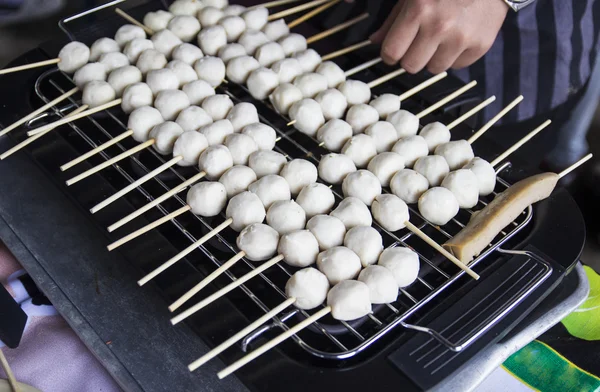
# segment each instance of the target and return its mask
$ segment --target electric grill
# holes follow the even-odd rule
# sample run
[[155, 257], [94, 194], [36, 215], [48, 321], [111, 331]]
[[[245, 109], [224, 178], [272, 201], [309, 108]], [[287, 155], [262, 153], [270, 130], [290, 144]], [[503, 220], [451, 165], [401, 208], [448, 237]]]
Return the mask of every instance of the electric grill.
[[[197, 173], [197, 168], [173, 167], [93, 216], [88, 209], [165, 162], [165, 158], [149, 148], [69, 188], [64, 183], [67, 179], [136, 145], [128, 138], [68, 172], [60, 172], [59, 166], [125, 131], [126, 115], [117, 107], [57, 129], [0, 164], [3, 191], [0, 195], [0, 235], [90, 348], [126, 390], [233, 390], [282, 391], [400, 387], [410, 390], [444, 388], [450, 385], [474, 386], [466, 380], [456, 384], [456, 375], [473, 366], [484, 366], [476, 358], [499, 347], [512, 331], [530, 323], [522, 320], [550, 294], [555, 297], [560, 284], [576, 264], [586, 235], [581, 214], [567, 192], [558, 188], [550, 198], [526, 210], [470, 265], [482, 278], [474, 281], [406, 229], [392, 234], [377, 226], [383, 236], [385, 247], [400, 245], [411, 247], [420, 254], [421, 272], [417, 282], [402, 290], [397, 303], [375, 306], [372, 315], [347, 323], [324, 318], [223, 381], [214, 375], [224, 364], [216, 360], [189, 374], [186, 365], [284, 300], [284, 284], [294, 270], [286, 265], [277, 265], [186, 320], [185, 325], [170, 326], [167, 306], [234, 254], [237, 233], [228, 228], [140, 289], [134, 282], [222, 222], [225, 217], [203, 218], [187, 213], [110, 253], [104, 248], [108, 243], [185, 205], [185, 190], [110, 235], [106, 227]], [[0, 85], [1, 124], [6, 126], [74, 87], [70, 78], [56, 69], [35, 70], [3, 76]], [[257, 106], [262, 121], [273, 126], [281, 139], [274, 149], [292, 158], [304, 158], [316, 163], [325, 152], [315, 140], [285, 125], [289, 120], [276, 113], [268, 103], [254, 100], [244, 87], [230, 83], [218, 88], [236, 102], [249, 101]], [[113, 3], [64, 20], [59, 24], [68, 37], [89, 44], [103, 36], [111, 36], [124, 21], [114, 14]], [[307, 312], [288, 309], [219, 357], [228, 364], [307, 316]], [[25, 139], [27, 128], [35, 128], [56, 119], [79, 105], [77, 94], [69, 102], [39, 116], [0, 141], [0, 152]], [[466, 225], [472, 211], [462, 210], [450, 224], [437, 228], [425, 222], [415, 208], [411, 208], [411, 221], [441, 244]], [[403, 103], [403, 108], [416, 113], [462, 85], [457, 79], [447, 78]], [[479, 102], [479, 96], [465, 95], [423, 120], [447, 123]], [[259, 265], [245, 259], [184, 305], [184, 309]], [[403, 91], [426, 79], [427, 75], [401, 76], [373, 90], [377, 94]], [[63, 42], [51, 41], [17, 59], [13, 65], [55, 57]], [[498, 169], [497, 194], [525, 175], [516, 163], [507, 162]], [[499, 154], [492, 130], [473, 145], [476, 154], [490, 160]], [[377, 56], [366, 49], [335, 60], [344, 70]], [[585, 297], [585, 285], [572, 288], [568, 308], [551, 302], [545, 307], [567, 313]], [[353, 77], [367, 82], [390, 71], [380, 64]], [[127, 10], [136, 19], [162, 5], [153, 1]], [[453, 130], [453, 139], [468, 138], [473, 129], [465, 122]], [[481, 209], [491, 198], [485, 197], [474, 210]], [[339, 202], [342, 187], [333, 187]], [[326, 42], [320, 46], [337, 48], [336, 43]], [[315, 27], [303, 26], [306, 31], [315, 31]]]

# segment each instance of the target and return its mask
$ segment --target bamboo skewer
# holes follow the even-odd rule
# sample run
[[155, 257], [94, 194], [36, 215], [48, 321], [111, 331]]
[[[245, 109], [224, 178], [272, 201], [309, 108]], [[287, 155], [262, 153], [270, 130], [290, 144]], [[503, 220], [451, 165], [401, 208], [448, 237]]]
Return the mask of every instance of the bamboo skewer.
[[471, 136], [468, 140], [469, 144], [471, 144], [475, 141], [485, 132], [490, 128], [505, 115], [523, 100], [523, 96], [520, 95], [502, 110], [487, 123], [477, 132]]
[[401, 102], [430, 86], [447, 77], [447, 72], [443, 72], [430, 78], [416, 86], [399, 95], [399, 99]]
[[561, 178], [565, 177], [567, 175], [589, 160], [593, 157], [593, 153], [589, 153], [574, 164], [564, 170], [558, 174], [558, 177]]
[[407, 72], [403, 69], [401, 68], [397, 70], [389, 73], [372, 81], [367, 84], [371, 89], [380, 85], [392, 79], [405, 73]]
[[366, 40], [350, 46], [346, 48], [341, 49], [328, 54], [324, 56], [322, 56], [322, 61], [327, 61], [332, 59], [352, 52], [372, 44], [371, 40]]
[[132, 130], [128, 130], [112, 139], [95, 148], [81, 156], [65, 164], [60, 167], [61, 171], [65, 171], [69, 169], [86, 160], [92, 156], [100, 152], [130, 136], [134, 134]]
[[491, 162], [490, 163], [491, 166], [494, 167], [497, 165], [518, 149], [541, 131], [551, 124], [551, 120], [547, 120], [520, 140]]
[[290, 29], [310, 19], [331, 7], [336, 4], [340, 2], [342, 0], [333, 0], [313, 10], [299, 18], [291, 22], [287, 25]]
[[8, 380], [8, 382], [11, 388], [14, 392], [19, 392], [21, 389], [16, 379], [2, 350], [0, 350], [0, 364], [6, 375]]
[[28, 64], [20, 66], [17, 66], [0, 70], [0, 75], [2, 75], [16, 72], [31, 69], [45, 66], [49, 65], [58, 64], [60, 61], [59, 57], [54, 59], [46, 60]]
[[491, 97], [482, 102], [456, 119], [446, 126], [450, 130], [463, 122], [483, 109], [496, 100], [496, 96], [491, 96]]
[[435, 104], [424, 110], [415, 116], [420, 119], [431, 113], [464, 93], [477, 85], [477, 81], [472, 81], [439, 101]]
[[349, 77], [353, 75], [371, 67], [383, 61], [381, 57], [378, 57], [374, 59], [366, 62], [355, 67], [350, 69], [344, 73], [346, 77]]
[[369, 13], [366, 12], [356, 17], [325, 31], [314, 35], [306, 39], [307, 44], [311, 44], [325, 38], [349, 27], [369, 17]]
[[131, 23], [143, 29], [148, 35], [152, 36], [155, 32], [151, 29], [128, 14], [119, 8], [116, 8], [115, 11], [116, 13]]
[[287, 16], [292, 15], [299, 12], [324, 4], [331, 0], [315, 0], [283, 11], [273, 14], [269, 15], [267, 21], [271, 21], [283, 18]]
[[248, 9], [261, 8], [272, 8], [300, 1], [301, 0], [275, 0], [277, 1], [272, 1], [261, 4], [256, 5], [254, 6], [248, 7]]

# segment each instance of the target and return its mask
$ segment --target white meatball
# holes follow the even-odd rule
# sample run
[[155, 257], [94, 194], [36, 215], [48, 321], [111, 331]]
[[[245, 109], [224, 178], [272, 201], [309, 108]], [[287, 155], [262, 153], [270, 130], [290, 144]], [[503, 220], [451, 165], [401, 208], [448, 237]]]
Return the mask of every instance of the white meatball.
[[318, 130], [325, 122], [325, 120], [322, 114], [320, 105], [315, 100], [306, 98], [293, 104], [288, 112], [291, 120], [295, 121], [294, 127], [301, 132], [309, 136], [315, 136]]
[[154, 126], [163, 122], [164, 120], [160, 113], [156, 108], [149, 106], [144, 106], [134, 110], [130, 115], [128, 121], [127, 128], [133, 132], [132, 138], [139, 143], [146, 142], [149, 138], [149, 133]]
[[117, 52], [121, 51], [119, 45], [114, 39], [104, 37], [97, 40], [93, 43], [90, 49], [89, 61], [94, 62], [99, 60], [101, 56], [107, 53]]
[[337, 320], [347, 321], [361, 318], [371, 313], [372, 309], [370, 299], [370, 292], [368, 287], [365, 283], [353, 280], [347, 280], [341, 282], [331, 289], [327, 296], [327, 303], [332, 309], [331, 313], [333, 318]]
[[327, 78], [329, 88], [334, 88], [342, 83], [346, 80], [346, 76], [343, 70], [335, 63], [331, 61], [326, 61], [319, 64], [315, 72], [321, 74]]
[[240, 36], [246, 29], [246, 24], [243, 18], [239, 16], [226, 16], [220, 20], [219, 23], [225, 30], [228, 42], [233, 42], [237, 41]]
[[276, 134], [275, 130], [271, 127], [265, 124], [261, 123], [254, 123], [246, 126], [242, 129], [241, 133], [249, 136], [253, 138], [257, 145], [260, 150], [271, 150], [274, 148], [276, 141]]
[[145, 106], [151, 106], [153, 102], [154, 98], [153, 94], [149, 86], [145, 83], [135, 83], [128, 86], [124, 91], [122, 97], [122, 102], [121, 107], [125, 113], [129, 114], [134, 110], [140, 107]]
[[168, 121], [157, 125], [149, 132], [149, 137], [155, 141], [152, 146], [159, 154], [166, 155], [172, 154], [175, 142], [184, 131], [176, 122]]
[[449, 142], [451, 137], [450, 130], [443, 124], [439, 122], [434, 122], [424, 126], [420, 132], [419, 135], [423, 137], [426, 141], [428, 145], [430, 153], [432, 152], [440, 145]]
[[175, 75], [178, 81], [178, 87], [183, 86], [198, 79], [198, 75], [192, 67], [192, 66], [180, 60], [173, 60], [167, 64], [167, 69], [171, 70]]
[[114, 100], [116, 97], [116, 93], [109, 83], [102, 81], [91, 81], [84, 86], [82, 94], [82, 103], [92, 108], [102, 105]]
[[229, 4], [228, 0], [203, 0], [202, 2], [204, 6], [211, 6], [220, 9], [224, 10], [228, 5]]
[[283, 235], [281, 238], [278, 248], [278, 252], [284, 256], [284, 261], [288, 264], [294, 267], [298, 267], [302, 268], [314, 264], [319, 253], [319, 246], [317, 241], [310, 231], [306, 230], [299, 230]]
[[156, 50], [152, 49], [146, 49], [140, 54], [136, 63], [136, 66], [140, 71], [145, 76], [149, 71], [157, 69], [161, 69], [165, 67], [167, 63], [166, 56]]
[[266, 43], [270, 42], [266, 35], [260, 31], [252, 30], [248, 30], [239, 37], [238, 43], [242, 45], [248, 55], [253, 55], [258, 48]]
[[172, 53], [176, 47], [183, 43], [181, 39], [171, 31], [167, 29], [158, 32], [154, 34], [151, 38], [152, 41], [156, 50], [164, 55], [164, 56], [171, 57]]
[[295, 78], [293, 84], [299, 88], [305, 98], [313, 98], [319, 93], [326, 90], [328, 88], [327, 79], [323, 75], [316, 73], [305, 73]]
[[228, 62], [226, 69], [226, 75], [229, 80], [235, 83], [242, 84], [246, 83], [246, 81], [251, 73], [255, 70], [260, 68], [260, 64], [254, 57], [248, 56], [241, 56], [233, 59]]
[[200, 105], [204, 99], [210, 96], [215, 95], [215, 91], [213, 87], [207, 82], [203, 80], [197, 80], [186, 84], [182, 87], [182, 91], [187, 95], [191, 105]]
[[392, 113], [400, 110], [401, 103], [399, 98], [400, 97], [394, 94], [383, 94], [370, 101], [369, 105], [371, 105], [379, 113], [380, 119], [384, 119]]
[[417, 203], [419, 198], [429, 187], [428, 181], [422, 174], [410, 169], [402, 169], [393, 176], [390, 183], [390, 187], [393, 193], [405, 202], [410, 204]]
[[356, 226], [347, 231], [344, 240], [344, 246], [351, 250], [359, 257], [359, 258], [363, 268], [376, 263], [383, 249], [383, 239], [377, 230], [370, 226]]
[[197, 60], [194, 64], [194, 69], [200, 79], [204, 80], [209, 83], [212, 87], [216, 87], [220, 85], [225, 78], [226, 74], [226, 68], [224, 62], [218, 57], [207, 56]]
[[258, 178], [260, 178], [270, 174], [279, 174], [282, 169], [287, 162], [286, 156], [275, 151], [267, 150], [259, 150], [254, 152], [249, 156], [248, 165], [256, 174]]
[[146, 82], [147, 84], [155, 95], [164, 90], [174, 90], [178, 89], [179, 85], [179, 81], [176, 75], [172, 70], [168, 68], [162, 69], [149, 71], [146, 78]]
[[315, 215], [307, 223], [306, 228], [314, 235], [318, 242], [321, 250], [326, 250], [336, 246], [343, 245], [344, 238], [346, 233], [346, 229], [342, 221], [335, 217], [328, 215]]
[[430, 155], [419, 158], [414, 165], [414, 170], [423, 175], [427, 179], [430, 186], [439, 186], [449, 172], [449, 168], [447, 162], [443, 157], [435, 155]]
[[442, 226], [449, 222], [459, 211], [459, 205], [457, 200], [453, 193], [446, 188], [440, 187], [433, 187], [426, 191], [418, 200], [418, 207], [421, 215], [432, 224]]
[[345, 96], [337, 89], [331, 88], [318, 93], [315, 99], [321, 106], [322, 111], [324, 116], [326, 120], [337, 119], [342, 119], [346, 110], [348, 106]]
[[115, 35], [114, 40], [118, 43], [120, 47], [124, 47], [127, 43], [134, 39], [139, 38], [146, 38], [146, 33], [141, 27], [130, 24], [125, 24], [118, 29]]
[[[212, 179], [217, 179], [222, 176], [225, 172], [233, 166], [233, 158], [228, 148], [223, 145], [216, 145], [214, 146], [210, 146], [200, 155], [199, 162], [199, 168], [206, 173], [207, 178]], [[261, 220], [256, 223], [262, 222], [262, 218]]]
[[266, 24], [262, 30], [270, 41], [276, 41], [288, 35], [289, 35], [290, 31], [284, 19], [282, 18]]
[[76, 85], [81, 89], [89, 82], [94, 81], [106, 81], [107, 77], [106, 67], [101, 63], [93, 62], [95, 63], [89, 63], [85, 65], [80, 68], [74, 73], [73, 80]]
[[279, 174], [288, 182], [292, 195], [298, 195], [303, 188], [317, 181], [318, 174], [315, 165], [308, 161], [303, 159], [296, 159], [285, 163]]
[[58, 67], [61, 71], [68, 73], [73, 73], [87, 63], [90, 58], [90, 50], [84, 43], [73, 41], [63, 47], [60, 51], [58, 55], [59, 60]]
[[266, 217], [267, 223], [281, 235], [284, 235], [295, 231], [304, 229], [306, 222], [306, 215], [302, 207], [292, 200], [281, 200], [273, 203], [268, 209]]
[[326, 182], [332, 184], [340, 184], [348, 174], [356, 171], [356, 167], [353, 161], [349, 156], [342, 154], [331, 153], [323, 156], [320, 161], [318, 168], [319, 176]]
[[223, 11], [217, 8], [208, 6], [203, 8], [198, 12], [197, 16], [202, 28], [206, 28], [211, 27], [215, 25], [222, 19], [224, 15]]
[[419, 119], [413, 114], [405, 110], [399, 110], [392, 113], [387, 116], [386, 121], [390, 122], [396, 129], [398, 138], [403, 138], [416, 135], [418, 131], [419, 127]]
[[478, 184], [479, 192], [479, 196], [486, 196], [490, 194], [494, 191], [496, 183], [496, 173], [494, 169], [490, 163], [479, 157], [474, 157], [468, 164], [463, 167], [463, 169], [467, 169], [472, 171], [476, 175]]
[[236, 4], [232, 4], [223, 9], [224, 15], [228, 16], [232, 15], [234, 16], [238, 16], [242, 14], [246, 9], [244, 6]]
[[204, 55], [200, 48], [195, 45], [188, 43], [182, 43], [173, 49], [172, 55], [172, 59], [181, 61], [191, 66], [199, 59], [203, 57]]
[[471, 170], [465, 169], [460, 169], [450, 172], [442, 181], [441, 186], [448, 189], [453, 193], [457, 200], [460, 208], [472, 208], [478, 203], [479, 195], [479, 189], [477, 176]]
[[159, 110], [163, 118], [167, 121], [175, 120], [176, 118], [182, 110], [190, 106], [190, 102], [187, 94], [180, 90], [163, 90], [155, 97], [154, 107]]
[[353, 130], [354, 134], [356, 134], [364, 132], [366, 128], [374, 124], [379, 121], [379, 116], [377, 112], [374, 108], [369, 105], [365, 104], [359, 104], [351, 107], [348, 111], [346, 116], [346, 120], [351, 126]]
[[408, 207], [405, 202], [401, 200], [398, 196], [390, 194], [383, 194], [376, 197], [376, 198], [372, 205], [372, 213], [375, 220], [385, 229], [391, 232], [397, 231], [405, 227], [405, 223], [410, 220]]
[[260, 30], [268, 23], [269, 12], [267, 8], [261, 7], [253, 7], [249, 8], [241, 15], [245, 22], [248, 29], [255, 30]]
[[287, 115], [291, 106], [298, 101], [302, 100], [303, 96], [301, 91], [297, 87], [293, 85], [288, 83], [284, 83], [279, 85], [273, 92], [269, 97], [269, 99], [272, 104], [277, 112], [283, 115]]
[[181, 166], [194, 166], [198, 164], [199, 158], [202, 153], [209, 145], [205, 136], [199, 132], [193, 131], [187, 131], [180, 135], [176, 141], [173, 148], [173, 157], [181, 156], [182, 158], [177, 164]]
[[456, 170], [467, 164], [470, 160], [474, 158], [474, 154], [471, 146], [466, 140], [462, 139], [463, 140], [458, 140], [439, 145], [435, 150], [435, 155], [443, 156], [446, 160], [451, 171], [452, 170]]
[[279, 241], [279, 234], [270, 226], [260, 223], [255, 223], [244, 228], [237, 237], [236, 244], [239, 249], [245, 253], [245, 257], [253, 261], [263, 261], [271, 258], [276, 254]]
[[148, 49], [154, 49], [154, 44], [151, 40], [143, 38], [136, 38], [127, 43], [123, 51], [123, 53], [127, 56], [128, 60], [131, 64], [135, 64], [138, 60], [141, 53]]
[[358, 281], [365, 283], [369, 289], [369, 297], [372, 304], [382, 304], [391, 303], [397, 300], [398, 294], [398, 285], [392, 272], [384, 267], [376, 265], [370, 265], [359, 273]]
[[276, 42], [268, 42], [259, 47], [255, 52], [254, 56], [261, 66], [268, 67], [279, 61], [283, 60], [285, 58], [285, 54], [281, 45]]
[[360, 200], [354, 197], [348, 197], [340, 202], [336, 209], [332, 211], [330, 215], [338, 218], [343, 222], [347, 230], [348, 230], [356, 226], [371, 226], [372, 222], [372, 216], [367, 206]]
[[343, 120], [333, 118], [326, 123], [318, 130], [316, 137], [319, 142], [323, 143], [323, 147], [330, 151], [339, 152], [347, 141], [351, 138], [353, 134], [351, 126]]
[[221, 176], [219, 180], [225, 187], [227, 191], [227, 196], [230, 198], [242, 192], [247, 190], [249, 185], [257, 180], [257, 177], [253, 170], [246, 166], [242, 165], [235, 165], [229, 169]]
[[335, 204], [335, 198], [330, 188], [323, 184], [315, 182], [307, 185], [300, 191], [296, 199], [299, 205], [301, 205], [305, 212], [308, 218], [321, 214], [326, 214], [330, 212]]
[[176, 118], [176, 122], [181, 126], [184, 131], [198, 131], [202, 127], [212, 123], [212, 118], [201, 108], [197, 106], [189, 106], [181, 111]]
[[219, 25], [215, 25], [204, 29], [198, 34], [198, 43], [201, 49], [204, 54], [212, 56], [216, 56], [219, 50], [227, 44], [227, 34], [223, 26]]
[[127, 86], [137, 83], [142, 82], [142, 74], [138, 68], [134, 66], [128, 65], [127, 66], [121, 67], [114, 70], [108, 75], [107, 81], [115, 91], [116, 95], [120, 97]]
[[226, 45], [219, 49], [217, 56], [222, 59], [222, 61], [226, 64], [232, 59], [236, 57], [243, 56], [247, 55], [246, 51], [244, 47], [238, 43], [231, 43]]
[[369, 86], [365, 83], [361, 81], [355, 80], [347, 80], [338, 86], [338, 89], [344, 94], [349, 105], [367, 104], [370, 100], [371, 96], [371, 90]]
[[227, 119], [230, 120], [234, 128], [234, 132], [240, 132], [246, 126], [255, 123], [259, 122], [258, 112], [256, 108], [253, 104], [246, 102], [242, 102], [237, 104], [232, 108], [227, 116]]
[[396, 131], [392, 124], [386, 121], [377, 121], [369, 126], [364, 132], [367, 135], [371, 136], [376, 146], [377, 152], [379, 153], [391, 150], [393, 146], [397, 141], [398, 139]]
[[229, 149], [232, 155], [234, 164], [247, 164], [250, 156], [253, 152], [258, 151], [258, 147], [254, 141], [250, 136], [239, 133], [232, 133], [234, 134], [227, 135], [225, 139], [225, 144]]
[[307, 49], [307, 50], [293, 54], [293, 58], [296, 58], [299, 62], [304, 73], [305, 72], [314, 72], [321, 63], [322, 62], [321, 57], [314, 49]]
[[317, 266], [320, 271], [324, 273], [331, 285], [335, 285], [339, 282], [357, 277], [361, 269], [361, 262], [358, 256], [353, 251], [346, 247], [342, 246], [337, 246], [324, 251], [318, 254], [317, 261]]
[[175, 0], [169, 7], [169, 11], [174, 15], [195, 15], [198, 11], [198, 10], [202, 8], [202, 2], [195, 0]]
[[300, 63], [297, 59], [291, 58], [285, 58], [272, 64], [271, 68], [274, 72], [278, 74], [279, 79], [280, 83], [292, 83], [296, 77], [302, 74], [302, 69]]
[[255, 182], [249, 185], [248, 190], [253, 193], [257, 194], [264, 206], [267, 210], [274, 202], [281, 200], [291, 200], [291, 195], [289, 186], [283, 178], [277, 175], [268, 175], [259, 179]]
[[418, 277], [420, 266], [418, 254], [410, 249], [403, 247], [392, 247], [384, 250], [379, 259], [378, 265], [382, 266], [392, 272], [397, 284], [399, 288], [410, 286]]
[[129, 62], [127, 58], [123, 53], [117, 52], [104, 53], [106, 54], [101, 55], [99, 62], [105, 66], [107, 74], [108, 73], [118, 68], [129, 65]]
[[299, 34], [292, 33], [278, 40], [278, 43], [280, 43], [284, 49], [286, 56], [290, 56], [295, 53], [303, 51], [307, 49], [307, 42], [305, 37]]
[[357, 134], [348, 140], [342, 148], [342, 153], [350, 157], [357, 167], [360, 168], [366, 167], [372, 158], [378, 154], [374, 140], [370, 136], [363, 134]]
[[195, 16], [187, 15], [179, 15], [172, 18], [168, 25], [168, 29], [174, 33], [178, 38], [185, 42], [189, 42], [193, 40], [199, 32], [201, 28], [200, 23]]
[[144, 16], [143, 20], [143, 24], [155, 32], [162, 30], [167, 28], [169, 21], [175, 16], [170, 12], [162, 10], [158, 10], [154, 12], [149, 12]]
[[226, 217], [232, 219], [231, 228], [237, 231], [240, 231], [251, 224], [262, 223], [266, 215], [265, 209], [261, 201], [256, 194], [246, 191], [231, 198], [226, 209]]
[[276, 73], [268, 68], [262, 67], [252, 72], [247, 80], [247, 86], [250, 93], [255, 99], [262, 100], [266, 99], [279, 84], [279, 79]]
[[225, 207], [227, 203], [227, 196], [225, 188], [220, 182], [203, 181], [196, 184], [189, 189], [187, 195], [187, 203], [191, 208], [191, 212], [202, 217], [210, 217], [217, 216]]
[[325, 302], [329, 288], [329, 283], [326, 276], [314, 268], [305, 268], [296, 272], [288, 281], [285, 287], [285, 291], [288, 298], [296, 298], [294, 305], [300, 309], [307, 310], [315, 308]]
[[382, 186], [386, 187], [390, 185], [391, 180], [396, 173], [404, 168], [404, 158], [398, 154], [393, 152], [382, 152], [371, 159], [368, 165], [367, 169], [376, 176]]
[[234, 133], [232, 125], [230, 121], [225, 119], [226, 120], [218, 120], [210, 124], [204, 126], [197, 131], [202, 134], [206, 137], [208, 142], [211, 146], [215, 145], [224, 144], [225, 138], [229, 135]]
[[418, 158], [422, 157], [427, 156], [429, 152], [427, 144], [424, 138], [418, 135], [414, 135], [401, 139], [393, 145], [392, 151], [397, 153], [401, 155], [405, 160], [405, 165], [412, 168]]
[[366, 170], [358, 170], [347, 175], [343, 181], [342, 186], [343, 193], [345, 197], [355, 197], [357, 198], [367, 205], [370, 206], [376, 196], [381, 194], [382, 190], [379, 179], [372, 173]]
[[202, 107], [205, 111], [212, 119], [213, 121], [224, 120], [234, 105], [231, 99], [228, 95], [222, 94], [217, 94], [205, 98], [202, 103]]

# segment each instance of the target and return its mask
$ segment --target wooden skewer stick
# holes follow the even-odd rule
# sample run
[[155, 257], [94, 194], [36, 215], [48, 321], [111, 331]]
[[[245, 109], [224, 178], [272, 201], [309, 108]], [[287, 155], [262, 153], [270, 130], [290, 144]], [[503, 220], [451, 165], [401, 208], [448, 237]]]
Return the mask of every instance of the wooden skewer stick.
[[128, 14], [119, 8], [116, 8], [115, 11], [116, 13], [131, 23], [143, 29], [148, 35], [152, 36], [155, 32], [151, 29]]
[[248, 273], [229, 284], [180, 314], [177, 316], [171, 319], [171, 323], [174, 325], [182, 321], [211, 303], [220, 298], [229, 292], [245, 283], [245, 282], [258, 275], [283, 260], [284, 256], [279, 254]]
[[188, 368], [192, 372], [227, 349], [251, 332], [270, 320], [279, 313], [293, 304], [296, 300], [296, 298], [292, 297], [286, 300], [258, 319], [207, 353], [189, 365]]
[[243, 258], [247, 254], [243, 251], [240, 251], [226, 262], [222, 264], [219, 268], [209, 275], [186, 293], [172, 304], [169, 306], [169, 310], [172, 312], [176, 310], [180, 307], [191, 298], [205, 287]]
[[332, 28], [322, 32], [314, 35], [306, 39], [307, 44], [311, 44], [327, 37], [354, 25], [365, 19], [369, 17], [369, 13], [366, 12], [356, 17], [338, 25]]
[[491, 119], [477, 132], [471, 136], [468, 140], [469, 144], [471, 144], [475, 141], [484, 133], [490, 128], [505, 115], [516, 106], [523, 100], [523, 96], [520, 95], [496, 115]]
[[496, 96], [491, 96], [491, 97], [482, 102], [456, 119], [446, 126], [450, 130], [457, 126], [483, 109], [496, 100]]
[[66, 181], [66, 185], [70, 186], [100, 171], [140, 151], [151, 146], [155, 143], [155, 139], [151, 139], [135, 147], [120, 154], [113, 158], [106, 161], [101, 164], [94, 167]]
[[172, 220], [186, 212], [191, 210], [191, 206], [187, 205], [141, 228], [118, 240], [108, 245], [107, 248], [110, 252], [111, 251], [140, 236], [145, 233], [167, 222]]
[[19, 392], [21, 389], [15, 377], [3, 352], [0, 349], [0, 364], [6, 375], [8, 380], [8, 382], [11, 388], [14, 392]]
[[49, 65], [58, 64], [60, 61], [59, 57], [54, 59], [46, 60], [28, 64], [20, 66], [13, 67], [0, 70], [0, 75], [2, 75], [16, 72], [45, 66]]
[[350, 69], [343, 74], [347, 77], [349, 77], [353, 75], [371, 67], [383, 61], [381, 57], [378, 57], [374, 59], [366, 62]]
[[371, 40], [366, 40], [350, 46], [330, 53], [324, 56], [322, 56], [322, 61], [327, 61], [335, 58], [352, 52], [372, 44]]
[[206, 234], [197, 241], [189, 246], [181, 252], [154, 270], [138, 281], [138, 285], [142, 286], [164, 271], [170, 267], [207, 241], [209, 240], [227, 227], [233, 222], [233, 218], [229, 218], [222, 223]]
[[333, 0], [311, 11], [299, 18], [291, 22], [287, 25], [290, 29], [310, 19], [331, 7], [336, 4], [340, 2], [342, 0]]
[[559, 179], [564, 177], [592, 158], [594, 154], [590, 153], [584, 157], [582, 158], [577, 162], [561, 172], [558, 175]]
[[218, 376], [220, 380], [239, 369], [266, 352], [313, 323], [317, 321], [331, 312], [332, 308], [327, 306], [294, 326], [245, 356], [219, 372]]
[[[55, 128], [50, 128], [50, 129], [31, 137], [16, 145], [2, 154], [0, 154], [0, 161], [5, 159], [14, 153], [20, 150], [34, 141], [40, 138], [54, 129]], [[73, 116], [87, 109], [89, 105], [83, 105], [67, 115], [66, 117]]]
[[290, 126], [294, 125], [296, 122], [296, 120], [293, 120], [289, 122], [285, 125], [289, 127]]
[[546, 120], [546, 121], [529, 133], [523, 138], [516, 143], [495, 159], [489, 164], [493, 167], [497, 165], [518, 149], [541, 131], [551, 124], [551, 120]]
[[399, 99], [401, 102], [409, 98], [415, 94], [434, 84], [448, 76], [447, 72], [443, 72], [430, 78], [416, 86], [399, 95]]
[[471, 81], [471, 82], [452, 93], [445, 97], [435, 104], [424, 110], [415, 116], [420, 119], [441, 107], [454, 99], [477, 85], [477, 81]]
[[38, 115], [54, 106], [59, 103], [68, 98], [80, 90], [78, 87], [75, 87], [55, 99], [44, 105], [30, 114], [17, 121], [6, 128], [0, 131], [0, 136], [7, 134], [21, 125], [34, 118]]
[[315, 0], [310, 2], [285, 10], [270, 15], [267, 20], [270, 21], [276, 20], [312, 8], [326, 3], [331, 0]]
[[277, 1], [272, 1], [261, 4], [256, 5], [254, 6], [248, 7], [248, 9], [261, 8], [272, 8], [300, 1], [301, 0], [275, 0]]
[[65, 171], [69, 169], [86, 160], [92, 156], [100, 152], [130, 136], [134, 134], [132, 130], [129, 130], [121, 134], [97, 147], [85, 154], [65, 164], [60, 167], [61, 171]]
[[405, 73], [407, 72], [402, 68], [399, 69], [391, 72], [386, 75], [380, 77], [368, 83], [369, 88], [373, 88], [378, 86], [396, 77]]

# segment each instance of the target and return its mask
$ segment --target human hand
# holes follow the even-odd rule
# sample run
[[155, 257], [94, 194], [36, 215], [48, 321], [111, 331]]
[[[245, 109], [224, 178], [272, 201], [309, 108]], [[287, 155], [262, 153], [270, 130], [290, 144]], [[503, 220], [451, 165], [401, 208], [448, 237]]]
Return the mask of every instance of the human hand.
[[381, 56], [388, 65], [399, 62], [408, 73], [417, 73], [425, 67], [434, 74], [440, 73], [450, 68], [462, 68], [470, 65], [483, 56], [492, 45], [503, 23], [509, 8], [502, 0], [399, 0], [380, 29], [371, 36], [371, 41], [381, 44]]

